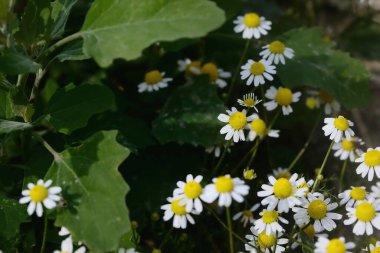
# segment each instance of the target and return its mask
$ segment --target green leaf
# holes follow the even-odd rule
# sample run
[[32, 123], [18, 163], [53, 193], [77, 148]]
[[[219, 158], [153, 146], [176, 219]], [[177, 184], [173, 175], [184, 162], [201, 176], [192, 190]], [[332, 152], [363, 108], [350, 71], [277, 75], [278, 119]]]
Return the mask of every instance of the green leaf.
[[114, 108], [114, 95], [106, 86], [100, 85], [92, 85], [86, 84], [75, 87], [74, 85], [70, 85], [58, 90], [51, 98], [46, 108], [46, 113], [48, 121], [52, 124], [57, 131], [65, 134], [69, 134], [76, 129], [86, 126], [88, 120], [92, 115], [106, 111], [106, 110]]
[[162, 143], [167, 143], [173, 141], [181, 143], [189, 143], [195, 145], [211, 146], [222, 142], [223, 139], [219, 132], [223, 125], [216, 117], [226, 110], [222, 102], [218, 97], [216, 91], [216, 86], [210, 84], [207, 77], [202, 77], [197, 79], [195, 83], [190, 83], [178, 88], [168, 99], [158, 118], [153, 123], [153, 135]]
[[118, 167], [129, 154], [129, 150], [117, 143], [116, 140], [117, 131], [103, 131], [95, 134], [86, 140], [79, 147], [69, 148], [60, 153], [55, 155], [55, 160], [51, 166], [46, 176], [46, 179], [52, 179], [56, 185], [62, 186], [64, 192], [64, 196], [69, 206], [58, 211], [55, 225], [67, 227], [70, 231], [75, 240], [84, 242], [93, 252], [107, 252], [116, 250], [121, 237], [131, 230], [128, 210], [125, 204], [125, 197], [129, 188], [118, 171]]
[[0, 234], [0, 238], [9, 239], [13, 238], [19, 231], [19, 227], [21, 223], [27, 220], [28, 216], [26, 210], [26, 206], [20, 205], [17, 201], [0, 196], [0, 228], [1, 226]]
[[64, 61], [71, 60], [82, 60], [90, 58], [89, 56], [84, 55], [83, 50], [83, 42], [82, 40], [79, 40], [72, 42], [64, 47], [60, 53], [56, 55], [57, 59], [62, 62]]
[[346, 53], [333, 49], [331, 43], [325, 42], [322, 38], [322, 34], [320, 28], [302, 28], [289, 31], [281, 37], [287, 46], [295, 50], [295, 57], [284, 65], [279, 65], [278, 72], [283, 85], [290, 87], [306, 86], [324, 90], [336, 97], [337, 100], [347, 108], [351, 108], [360, 106], [364, 106], [370, 101], [368, 85], [369, 79], [369, 74], [364, 65], [359, 61], [352, 58]]
[[13, 75], [25, 73], [33, 73], [37, 71], [40, 67], [40, 65], [22, 53], [17, 51], [13, 49], [6, 49], [0, 57], [0, 72]]
[[2, 120], [0, 118], [0, 134], [4, 134], [9, 133], [16, 131], [20, 131], [25, 130], [32, 127], [32, 125], [28, 123], [18, 122], [14, 121]]
[[109, 0], [95, 0], [87, 15], [82, 29], [78, 35], [82, 36], [84, 40], [84, 51], [86, 55], [93, 57], [98, 64], [103, 67], [109, 66], [115, 58], [123, 58], [127, 60], [132, 60], [138, 58], [141, 54], [143, 49], [154, 43], [162, 41], [172, 41], [182, 38], [193, 38], [202, 36], [222, 25], [225, 19], [223, 11], [217, 7], [215, 3], [205, 0], [162, 0], [158, 1], [146, 0], [131, 0], [127, 1]]
[[66, 24], [72, 8], [76, 3], [79, 0], [55, 0], [55, 1], [51, 3], [51, 18], [52, 22], [50, 24], [50, 35], [52, 38], [56, 38], [61, 36], [64, 32]]
[[0, 118], [7, 119], [11, 118], [14, 116], [13, 109], [12, 101], [10, 92], [5, 91], [0, 89]]

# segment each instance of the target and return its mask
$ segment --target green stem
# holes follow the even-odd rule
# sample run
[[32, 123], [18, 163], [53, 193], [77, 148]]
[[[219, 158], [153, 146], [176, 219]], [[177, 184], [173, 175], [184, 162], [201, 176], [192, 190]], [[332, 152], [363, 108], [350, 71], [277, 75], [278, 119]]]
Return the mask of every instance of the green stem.
[[44, 227], [43, 236], [41, 248], [40, 253], [44, 253], [45, 249], [46, 240], [47, 232], [48, 221], [47, 214], [45, 214], [44, 217]]
[[230, 209], [228, 206], [226, 209], [226, 216], [228, 228], [229, 236], [230, 253], [234, 253], [234, 248], [232, 232], [232, 225], [231, 218]]
[[39, 69], [36, 74], [36, 75], [32, 89], [31, 94], [29, 100], [29, 102], [33, 102], [35, 99], [37, 95], [38, 88], [41, 80], [43, 77], [45, 73], [45, 70], [41, 69]]
[[58, 152], [53, 149], [42, 137], [35, 133], [33, 133], [33, 136], [44, 145], [44, 146], [53, 156], [55, 160], [60, 160], [61, 158]]
[[340, 179], [339, 188], [339, 192], [341, 192], [344, 185], [344, 177], [348, 161], [348, 157], [343, 163], [341, 170]]
[[44, 53], [48, 53], [48, 54], [52, 52], [56, 49], [67, 43], [72, 41], [81, 37], [83, 35], [79, 32], [72, 34], [60, 40], [47, 49]]
[[332, 141], [328, 150], [326, 154], [320, 169], [319, 168], [318, 176], [317, 174], [316, 179], [313, 186], [312, 191], [313, 193], [316, 190], [318, 185], [321, 180], [321, 175], [322, 177], [323, 171], [324, 169], [328, 158], [332, 149], [333, 145], [336, 142]]
[[217, 164], [212, 171], [214, 175], [215, 174], [216, 174], [219, 168], [224, 160], [226, 155], [228, 151], [229, 146], [231, 145], [231, 141], [230, 140], [226, 146], [225, 146], [221, 156]]
[[253, 161], [256, 155], [260, 141], [258, 140], [257, 139], [255, 145], [252, 150], [252, 154], [250, 159], [248, 163], [247, 162], [247, 167], [249, 167]]

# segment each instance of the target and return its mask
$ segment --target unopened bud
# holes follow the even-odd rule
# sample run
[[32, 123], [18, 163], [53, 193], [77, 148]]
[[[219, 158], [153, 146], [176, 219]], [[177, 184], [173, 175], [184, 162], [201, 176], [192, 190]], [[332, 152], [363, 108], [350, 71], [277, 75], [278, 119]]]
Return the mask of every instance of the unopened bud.
[[252, 180], [256, 178], [257, 176], [254, 170], [252, 169], [246, 169], [243, 171], [243, 175], [244, 179], [248, 180]]

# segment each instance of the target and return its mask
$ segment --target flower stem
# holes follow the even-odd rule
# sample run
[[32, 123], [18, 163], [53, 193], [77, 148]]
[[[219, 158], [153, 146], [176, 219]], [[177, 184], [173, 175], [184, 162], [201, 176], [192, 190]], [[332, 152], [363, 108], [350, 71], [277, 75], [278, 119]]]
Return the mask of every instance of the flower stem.
[[47, 231], [48, 221], [47, 214], [45, 214], [44, 219], [44, 226], [43, 237], [41, 247], [40, 253], [43, 253], [45, 251], [45, 247], [46, 241]]
[[226, 210], [227, 226], [228, 224], [229, 237], [230, 253], [234, 253], [234, 248], [232, 232], [232, 224], [231, 219], [230, 208], [228, 207], [227, 206]]
[[341, 170], [340, 179], [339, 188], [339, 192], [341, 192], [344, 185], [344, 177], [347, 166], [348, 160], [347, 158], [346, 160], [344, 160]]
[[324, 169], [328, 158], [331, 152], [334, 142], [335, 141], [332, 141], [328, 150], [322, 164], [320, 170], [319, 168], [318, 176], [317, 174], [316, 179], [313, 186], [312, 191], [313, 193], [316, 190], [318, 185], [321, 180], [321, 175], [322, 177], [323, 171]]
[[219, 168], [224, 160], [226, 155], [228, 151], [229, 146], [231, 145], [231, 141], [230, 140], [226, 146], [225, 146], [221, 156], [217, 164], [212, 171], [214, 175], [215, 174], [216, 174]]

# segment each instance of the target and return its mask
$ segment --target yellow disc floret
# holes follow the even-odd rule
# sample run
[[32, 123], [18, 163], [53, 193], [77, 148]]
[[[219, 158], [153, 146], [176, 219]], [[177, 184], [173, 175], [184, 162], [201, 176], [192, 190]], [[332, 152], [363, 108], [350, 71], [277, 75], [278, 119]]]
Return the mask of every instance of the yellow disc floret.
[[359, 221], [366, 222], [372, 221], [376, 214], [376, 212], [374, 207], [371, 203], [365, 202], [363, 202], [359, 204], [356, 209], [356, 217], [357, 217]]
[[175, 215], [185, 215], [186, 213], [186, 209], [185, 205], [180, 205], [180, 201], [182, 200], [179, 199], [177, 200], [173, 200], [171, 204], [171, 209]]
[[325, 202], [321, 200], [313, 200], [309, 205], [307, 210], [310, 217], [316, 220], [322, 219], [322, 218], [326, 216], [327, 210], [327, 206]]
[[244, 214], [242, 215], [249, 218], [253, 217], [253, 213], [249, 210], [245, 210], [242, 212]]
[[48, 189], [45, 187], [41, 185], [35, 185], [30, 191], [30, 197], [32, 201], [37, 203], [41, 202], [47, 198], [48, 196]]
[[380, 247], [376, 247], [370, 252], [373, 253], [380, 253]]
[[256, 178], [257, 176], [254, 170], [252, 169], [244, 169], [243, 174], [244, 179], [248, 180], [252, 180]]
[[203, 65], [201, 69], [201, 73], [209, 75], [211, 81], [215, 81], [219, 78], [219, 74], [218, 69], [216, 65], [212, 63], [207, 63]]
[[266, 235], [266, 232], [264, 231], [258, 235], [257, 241], [260, 247], [263, 248], [269, 248], [273, 247], [276, 243], [276, 239], [274, 235]]
[[193, 199], [197, 198], [202, 192], [202, 188], [200, 184], [198, 182], [194, 181], [189, 181], [191, 182], [187, 182], [184, 188], [184, 193], [188, 198]]
[[346, 151], [353, 151], [355, 148], [355, 143], [354, 145], [355, 139], [355, 138], [348, 139], [344, 138], [342, 141], [341, 146], [342, 144], [342, 149]]
[[279, 105], [286, 106], [291, 104], [293, 98], [293, 94], [291, 90], [287, 88], [284, 88], [280, 87], [277, 92], [276, 97], [275, 95], [275, 100]]
[[311, 108], [311, 110], [316, 108], [318, 104], [317, 100], [315, 98], [311, 97], [310, 97], [306, 99], [306, 105], [310, 110]]
[[285, 50], [285, 45], [280, 41], [275, 41], [271, 43], [270, 42], [269, 48], [270, 52], [274, 54], [283, 54]]
[[235, 130], [240, 130], [244, 128], [246, 126], [247, 122], [247, 118], [245, 114], [241, 112], [236, 112], [231, 115], [230, 114], [229, 122], [230, 126]]
[[288, 179], [284, 178], [279, 178], [274, 185], [274, 194], [276, 197], [281, 199], [285, 199], [289, 197], [293, 194], [293, 189], [292, 185]]
[[278, 212], [274, 210], [272, 211], [267, 211], [267, 210], [263, 212], [263, 214], [262, 218], [264, 223], [269, 224], [274, 222], [277, 221], [278, 217]]
[[303, 231], [310, 239], [314, 239], [315, 235], [315, 230], [313, 225], [311, 224], [307, 225], [304, 229], [303, 227]]
[[329, 253], [345, 253], [346, 251], [346, 247], [344, 243], [341, 240], [337, 239], [331, 239], [326, 249], [326, 252]]
[[339, 116], [339, 117], [335, 119], [333, 123], [336, 128], [341, 131], [346, 131], [349, 127], [349, 123], [347, 119], [342, 116]]
[[161, 81], [162, 81], [163, 78], [161, 74], [158, 70], [152, 70], [154, 71], [150, 71], [145, 74], [145, 83], [149, 84], [150, 85], [156, 84], [157, 83]]
[[370, 150], [366, 152], [364, 157], [364, 161], [366, 165], [371, 167], [380, 165], [380, 151], [373, 149], [375, 150]]
[[229, 177], [225, 176], [221, 176], [216, 179], [216, 184], [215, 182], [216, 189], [219, 193], [223, 193], [230, 192], [233, 190], [234, 185], [233, 180]]
[[264, 73], [265, 69], [265, 67], [263, 63], [259, 62], [254, 62], [256, 63], [251, 64], [250, 69], [250, 73], [253, 75], [262, 75]]
[[260, 16], [255, 13], [247, 13], [244, 18], [244, 22], [245, 26], [249, 27], [250, 28], [258, 27], [259, 26], [261, 21], [260, 20]]
[[364, 200], [366, 196], [366, 190], [361, 187], [356, 187], [352, 188], [352, 189], [350, 193], [350, 197], [355, 200]]
[[302, 183], [298, 186], [297, 185], [297, 189], [305, 188], [306, 189], [304, 193], [304, 197], [305, 196], [310, 192], [310, 188], [306, 181], [302, 181], [304, 182]]
[[248, 107], [253, 107], [256, 103], [254, 99], [252, 98], [249, 98], [245, 99], [243, 103]]
[[262, 119], [258, 118], [255, 118], [250, 124], [251, 128], [256, 134], [260, 136], [264, 136], [267, 132], [267, 128], [266, 124]]

